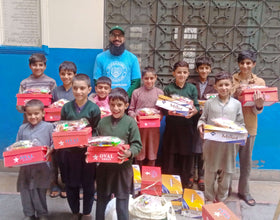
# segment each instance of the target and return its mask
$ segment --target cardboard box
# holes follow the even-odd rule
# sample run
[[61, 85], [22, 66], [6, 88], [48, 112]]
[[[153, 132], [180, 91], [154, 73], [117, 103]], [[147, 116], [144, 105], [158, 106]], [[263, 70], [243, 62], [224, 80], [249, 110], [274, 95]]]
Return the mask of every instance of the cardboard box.
[[51, 104], [52, 96], [51, 94], [39, 94], [35, 93], [37, 94], [27, 93], [29, 94], [18, 94], [16, 95], [17, 99], [17, 105], [20, 106], [25, 106], [26, 103], [32, 99], [37, 99], [43, 102], [44, 106], [49, 106]]
[[[109, 147], [105, 147], [91, 146], [87, 148], [87, 152], [88, 154], [86, 160], [87, 163], [97, 162], [108, 163], [121, 163], [122, 161], [118, 159], [118, 153], [120, 150], [121, 149], [128, 149], [130, 148], [129, 145], [117, 145], [119, 146]], [[124, 160], [127, 161], [128, 159]]]
[[226, 128], [219, 127], [211, 125], [205, 124], [204, 127], [204, 139], [217, 141], [219, 142], [234, 143], [238, 143], [242, 145], [245, 145], [247, 138], [248, 134], [246, 129], [239, 130], [235, 130]]
[[160, 127], [160, 115], [156, 114], [157, 115], [145, 116], [137, 116], [138, 123], [138, 127], [141, 128], [147, 128], [156, 127]]
[[139, 194], [141, 190], [141, 184], [142, 180], [141, 175], [140, 168], [138, 164], [134, 164], [132, 165], [134, 176], [134, 188], [135, 194]]
[[4, 166], [7, 167], [14, 167], [28, 165], [46, 162], [48, 161], [45, 157], [48, 148], [44, 146], [36, 146], [34, 147], [21, 149], [17, 149], [3, 152], [4, 162]]
[[239, 99], [243, 106], [247, 107], [248, 106], [254, 106], [254, 102], [253, 97], [255, 91], [258, 90], [264, 93], [265, 97], [264, 106], [269, 106], [279, 101], [278, 96], [278, 88], [276, 87], [270, 87], [268, 88], [256, 88], [246, 89], [242, 91], [241, 96], [239, 96]]
[[198, 217], [202, 216], [202, 207], [204, 204], [204, 194], [202, 191], [190, 189], [185, 188], [184, 191], [182, 205], [182, 212], [184, 212], [187, 216], [194, 217]]
[[163, 196], [166, 200], [171, 202], [173, 206], [175, 212], [180, 212], [182, 208], [182, 202], [183, 190], [180, 177], [179, 175], [169, 175], [163, 174], [162, 177], [162, 198]]
[[205, 220], [240, 220], [224, 203], [220, 202], [218, 203], [208, 204], [203, 206], [202, 213], [202, 218]]
[[55, 149], [60, 149], [65, 148], [76, 147], [82, 145], [87, 145], [88, 143], [88, 138], [92, 136], [92, 131], [91, 127], [87, 127], [83, 129], [78, 131], [72, 131], [54, 132], [52, 133], [54, 146]]
[[44, 115], [45, 121], [59, 121], [61, 118], [61, 109], [63, 108], [46, 108], [44, 109], [45, 113], [45, 117]]
[[161, 196], [162, 192], [162, 184], [161, 169], [160, 167], [146, 166], [142, 166], [142, 177], [141, 190], [141, 194], [147, 194], [152, 195]]
[[189, 111], [189, 107], [188, 107], [181, 105], [178, 104], [170, 101], [164, 100], [160, 100], [158, 99], [156, 103], [156, 106], [166, 109], [166, 110], [175, 111], [176, 113], [180, 113], [184, 115], [185, 116], [187, 116]]

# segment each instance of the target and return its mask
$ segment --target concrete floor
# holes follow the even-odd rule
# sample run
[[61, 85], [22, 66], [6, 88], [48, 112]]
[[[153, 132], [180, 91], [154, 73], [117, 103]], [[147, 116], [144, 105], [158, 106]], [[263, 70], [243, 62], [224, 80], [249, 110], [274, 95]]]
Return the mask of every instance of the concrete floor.
[[[238, 199], [236, 192], [238, 180], [238, 172], [233, 179], [233, 193], [227, 200], [225, 203], [240, 219], [249, 220], [272, 220], [275, 212], [276, 207], [280, 198], [280, 170], [252, 170], [252, 177], [250, 183], [251, 194], [255, 199], [257, 203], [255, 207], [248, 206], [245, 202]], [[23, 216], [20, 197], [16, 190], [17, 169], [3, 168], [0, 161], [0, 204], [1, 220], [12, 220], [23, 219]], [[67, 203], [67, 200], [59, 197], [55, 198], [51, 198], [47, 195], [47, 199], [49, 211], [49, 219], [58, 220], [67, 220], [71, 218], [70, 210]], [[177, 214], [176, 217], [178, 220], [189, 219], [193, 219]], [[94, 217], [95, 210], [95, 206], [94, 204], [92, 214]]]

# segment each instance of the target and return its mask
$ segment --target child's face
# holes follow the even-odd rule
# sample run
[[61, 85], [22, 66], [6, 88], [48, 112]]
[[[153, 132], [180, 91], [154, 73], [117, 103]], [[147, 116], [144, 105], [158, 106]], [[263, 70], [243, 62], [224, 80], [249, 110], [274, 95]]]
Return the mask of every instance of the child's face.
[[72, 82], [73, 78], [75, 75], [75, 73], [73, 71], [69, 70], [62, 70], [64, 69], [60, 70], [59, 74], [64, 86], [72, 86]]
[[142, 78], [144, 85], [147, 89], [152, 89], [155, 85], [155, 83], [157, 79], [157, 77], [154, 73], [150, 72], [146, 72], [144, 76]]
[[44, 116], [44, 111], [38, 106], [30, 106], [25, 109], [25, 113], [27, 118], [27, 120], [30, 124], [34, 126], [38, 124], [40, 122], [41, 122]]
[[34, 62], [36, 63], [31, 63], [29, 66], [31, 70], [33, 75], [37, 78], [38, 78], [43, 75], [46, 68], [46, 66], [44, 62]]
[[242, 61], [238, 63], [239, 68], [242, 74], [243, 73], [250, 74], [252, 73], [252, 69], [255, 67], [256, 63], [249, 59], [246, 59], [242, 60]]
[[224, 80], [219, 80], [219, 81], [215, 83], [214, 87], [217, 91], [219, 95], [219, 96], [221, 99], [229, 97], [231, 95], [232, 87], [232, 83], [230, 79], [222, 79]]
[[91, 91], [92, 88], [89, 86], [88, 86], [86, 82], [82, 80], [75, 80], [72, 85], [72, 89], [74, 97], [77, 102], [85, 102], [87, 100], [88, 96]]
[[199, 66], [196, 70], [198, 72], [199, 76], [202, 81], [206, 81], [208, 76], [211, 72], [211, 67], [209, 65], [203, 64]]
[[124, 102], [118, 99], [114, 99], [113, 101], [112, 98], [109, 102], [111, 113], [112, 111], [112, 116], [115, 118], [122, 118], [125, 113], [125, 111], [128, 107], [129, 105], [128, 103], [124, 103]]
[[177, 85], [181, 85], [185, 84], [186, 81], [189, 75], [189, 69], [186, 67], [179, 67], [174, 71], [173, 72], [173, 76], [175, 77], [176, 83]]
[[95, 87], [96, 94], [97, 94], [100, 99], [104, 99], [108, 96], [111, 91], [111, 87], [108, 84], [104, 83], [98, 83]]

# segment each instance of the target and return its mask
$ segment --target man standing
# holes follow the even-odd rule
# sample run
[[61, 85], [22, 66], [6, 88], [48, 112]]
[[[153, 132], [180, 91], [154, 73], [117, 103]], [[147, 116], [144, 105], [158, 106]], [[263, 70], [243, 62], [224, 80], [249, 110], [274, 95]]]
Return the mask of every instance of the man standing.
[[116, 87], [120, 87], [126, 90], [130, 98], [133, 91], [140, 86], [141, 79], [141, 75], [139, 63], [137, 57], [129, 51], [125, 49], [125, 33], [123, 28], [119, 26], [115, 26], [110, 29], [109, 35], [109, 49], [97, 55], [94, 67], [94, 73], [93, 71], [94, 79], [94, 83], [100, 76], [105, 76], [109, 77], [112, 81], [112, 89]]

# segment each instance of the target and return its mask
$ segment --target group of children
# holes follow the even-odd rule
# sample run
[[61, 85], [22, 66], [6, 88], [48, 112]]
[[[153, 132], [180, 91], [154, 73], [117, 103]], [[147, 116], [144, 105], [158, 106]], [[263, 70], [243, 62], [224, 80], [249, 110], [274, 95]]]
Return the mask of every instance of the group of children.
[[[172, 73], [176, 80], [165, 87], [163, 91], [155, 86], [157, 78], [156, 71], [153, 67], [145, 67], [142, 73], [143, 86], [133, 91], [130, 103], [126, 90], [119, 88], [111, 89], [111, 80], [106, 77], [101, 77], [96, 81], [95, 90], [96, 94], [90, 94], [92, 89], [90, 78], [85, 74], [76, 74], [77, 70], [76, 65], [72, 62], [64, 61], [59, 68], [59, 75], [64, 85], [57, 87], [55, 81], [44, 74], [46, 67], [46, 57], [41, 54], [33, 54], [29, 60], [29, 65], [32, 72], [31, 76], [21, 82], [19, 92], [34, 87], [49, 87], [54, 101], [64, 98], [70, 101], [63, 106], [61, 113], [61, 120], [75, 120], [83, 118], [87, 119], [92, 129], [92, 136], [115, 136], [120, 138], [130, 145], [130, 149], [122, 149], [118, 156], [120, 160], [126, 161], [120, 164], [100, 163], [97, 167], [96, 163], [85, 163], [86, 148], [81, 146], [66, 149], [54, 150], [52, 140], [53, 124], [43, 121], [44, 113], [44, 105], [38, 100], [31, 100], [24, 106], [25, 118], [25, 123], [19, 128], [17, 140], [35, 140], [41, 145], [49, 146], [47, 156], [52, 155], [52, 160], [57, 163], [60, 170], [62, 181], [65, 185], [65, 189], [62, 189], [61, 196], [66, 197], [73, 215], [73, 219], [90, 219], [95, 192], [97, 192], [97, 198], [96, 219], [104, 219], [105, 209], [113, 194], [116, 198], [116, 207], [118, 219], [128, 219], [128, 208], [129, 194], [133, 194], [133, 177], [132, 162], [142, 165], [154, 166], [157, 159], [160, 135], [159, 128], [137, 128], [137, 110], [144, 108], [152, 108], [160, 110], [160, 116], [166, 115], [166, 125], [163, 137], [162, 155], [159, 161], [163, 174], [180, 174], [183, 187], [191, 188], [194, 182], [194, 161], [198, 167], [198, 183], [199, 189], [204, 190], [206, 198], [211, 201], [223, 201], [227, 198], [231, 184], [231, 175], [235, 169], [235, 158], [239, 147], [233, 144], [206, 140], [202, 141], [204, 124], [213, 124], [212, 119], [220, 117], [229, 119], [244, 127], [243, 109], [239, 101], [233, 98], [232, 94], [240, 93], [240, 87], [237, 83], [233, 84], [231, 75], [226, 72], [221, 72], [215, 75], [215, 82], [210, 81], [208, 76], [211, 72], [211, 60], [206, 57], [196, 59], [196, 69], [200, 79], [187, 82], [189, 75], [189, 64], [183, 61], [179, 61], [174, 65]], [[18, 180], [18, 186], [21, 196], [24, 214], [28, 220], [37, 217], [41, 219], [47, 219], [46, 192], [52, 181], [52, 186], [57, 186], [57, 168], [50, 169], [47, 163], [21, 167]], [[187, 97], [193, 101], [193, 105], [187, 116], [171, 111], [165, 111], [155, 106], [158, 96], [163, 94], [167, 96], [177, 95]], [[256, 108], [257, 114], [262, 110], [263, 98], [261, 93], [256, 93]], [[198, 100], [207, 100], [206, 94], [218, 93], [216, 97], [206, 101], [203, 111], [199, 107]], [[241, 199], [253, 200], [249, 193], [249, 188], [245, 193], [240, 186], [239, 194]], [[81, 187], [83, 191], [83, 211], [80, 215], [80, 191]], [[246, 54], [238, 64], [248, 59], [255, 63], [253, 58]], [[109, 112], [110, 116], [105, 117], [100, 120], [102, 111]], [[240, 79], [245, 79], [244, 71], [240, 68]], [[215, 193], [214, 184], [218, 178], [218, 189]], [[248, 73], [252, 74], [253, 65]], [[253, 126], [256, 132], [256, 123]], [[260, 84], [265, 84], [262, 80]]]

